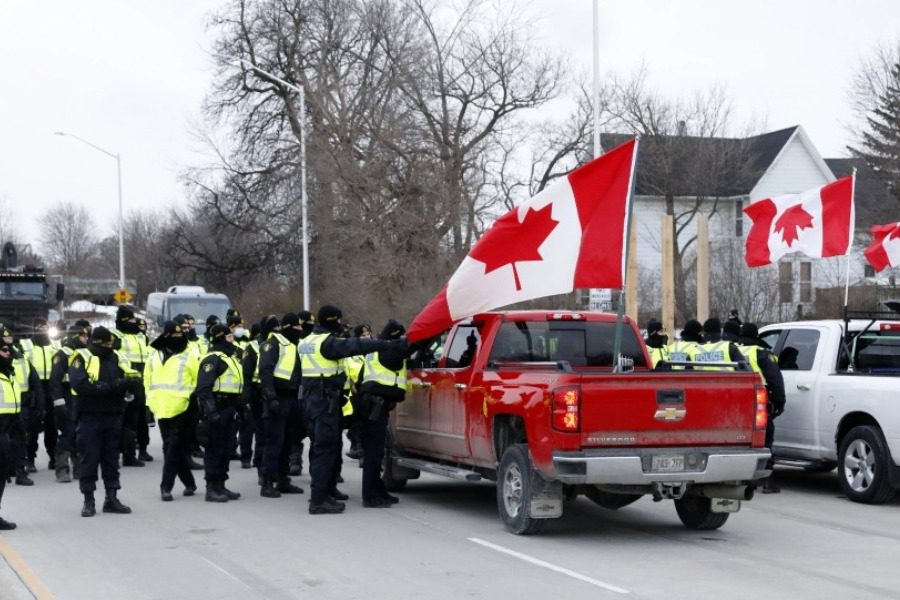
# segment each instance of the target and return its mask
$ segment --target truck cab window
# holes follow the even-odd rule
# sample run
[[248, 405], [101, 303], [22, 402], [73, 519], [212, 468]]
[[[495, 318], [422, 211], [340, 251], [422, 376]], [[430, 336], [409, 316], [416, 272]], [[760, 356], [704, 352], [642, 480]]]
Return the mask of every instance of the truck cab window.
[[[795, 370], [808, 371], [812, 369], [821, 333], [815, 330], [807, 329], [792, 329], [785, 335], [779, 358], [779, 366], [784, 370]], [[788, 364], [786, 368], [783, 363]]]
[[469, 366], [474, 358], [480, 343], [480, 334], [477, 327], [473, 325], [464, 325], [457, 328], [449, 347], [445, 352], [446, 357], [445, 368], [463, 368]]

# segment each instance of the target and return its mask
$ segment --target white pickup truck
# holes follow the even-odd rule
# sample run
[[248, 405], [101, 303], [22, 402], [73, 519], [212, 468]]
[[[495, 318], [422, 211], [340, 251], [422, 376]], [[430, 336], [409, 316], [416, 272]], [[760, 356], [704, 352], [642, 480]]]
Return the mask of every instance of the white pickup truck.
[[841, 487], [851, 501], [876, 504], [887, 502], [900, 487], [900, 320], [862, 319], [805, 321], [776, 324], [763, 327], [760, 334], [778, 356], [786, 391], [785, 412], [776, 420], [773, 453], [778, 463], [804, 467], [810, 470], [828, 471], [837, 466]]

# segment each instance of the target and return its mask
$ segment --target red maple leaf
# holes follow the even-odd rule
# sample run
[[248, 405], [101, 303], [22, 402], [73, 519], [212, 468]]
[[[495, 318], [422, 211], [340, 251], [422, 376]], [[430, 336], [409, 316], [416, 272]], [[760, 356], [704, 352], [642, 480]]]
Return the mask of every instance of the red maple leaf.
[[886, 239], [890, 240], [891, 239], [900, 238], [900, 223], [899, 223], [895, 225], [895, 226], [889, 233], [886, 237]]
[[813, 227], [813, 217], [803, 209], [800, 203], [789, 208], [779, 217], [775, 223], [775, 232], [782, 232], [782, 239], [789, 247], [799, 238], [799, 230]]
[[518, 209], [514, 209], [496, 221], [490, 229], [470, 251], [469, 256], [474, 259], [485, 263], [485, 275], [508, 264], [512, 265], [517, 292], [522, 289], [515, 263], [523, 261], [539, 261], [543, 259], [538, 250], [559, 222], [551, 219], [552, 203], [539, 210], [529, 209], [521, 223], [518, 219]]

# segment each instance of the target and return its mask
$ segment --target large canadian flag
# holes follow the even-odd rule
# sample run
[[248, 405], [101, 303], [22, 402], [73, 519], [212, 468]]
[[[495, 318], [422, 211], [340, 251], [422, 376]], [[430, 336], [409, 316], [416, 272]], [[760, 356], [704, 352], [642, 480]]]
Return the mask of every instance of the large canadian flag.
[[888, 267], [894, 267], [900, 265], [900, 222], [883, 225], [875, 225], [871, 227], [870, 231], [874, 239], [864, 253], [868, 261], [878, 273]]
[[445, 286], [415, 318], [408, 331], [410, 342], [437, 336], [457, 321], [484, 311], [526, 300], [571, 292], [575, 287], [620, 288], [624, 282], [626, 232], [634, 167], [638, 140], [631, 140], [581, 167], [498, 219], [473, 247]]
[[746, 264], [751, 267], [767, 265], [776, 262], [784, 255], [800, 252], [810, 257], [821, 258], [847, 254], [851, 245], [855, 221], [853, 198], [853, 178], [849, 176], [826, 185], [797, 194], [791, 194], [760, 200], [749, 205], [743, 211], [754, 221], [746, 241]]

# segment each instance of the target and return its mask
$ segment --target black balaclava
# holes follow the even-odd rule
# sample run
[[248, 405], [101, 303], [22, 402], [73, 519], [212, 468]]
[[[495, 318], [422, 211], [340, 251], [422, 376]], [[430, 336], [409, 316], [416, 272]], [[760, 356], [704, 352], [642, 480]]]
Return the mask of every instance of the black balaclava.
[[664, 348], [668, 343], [668, 336], [662, 332], [663, 330], [663, 324], [659, 321], [655, 319], [651, 319], [648, 323], [647, 328], [647, 336], [646, 345], [652, 348]]
[[231, 330], [225, 325], [220, 323], [212, 326], [209, 331], [209, 337], [211, 350], [224, 353], [229, 356], [233, 355], [236, 348], [232, 342], [227, 339], [228, 335], [231, 334]]
[[301, 338], [304, 338], [310, 334], [313, 330], [315, 325], [315, 321], [313, 316], [311, 312], [307, 310], [302, 310], [298, 314], [302, 328], [302, 334]]
[[281, 321], [281, 333], [287, 340], [293, 344], [297, 344], [301, 338], [303, 330], [296, 328], [300, 326], [300, 320], [297, 314], [293, 313], [286, 313]]
[[340, 334], [342, 330], [340, 320], [342, 317], [342, 313], [340, 309], [332, 305], [324, 305], [318, 310], [317, 320], [319, 327], [320, 327], [334, 334]]
[[74, 349], [81, 349], [86, 348], [87, 344], [80, 339], [82, 335], [87, 336], [91, 335], [88, 330], [82, 326], [74, 325], [69, 328], [65, 344]]
[[387, 322], [378, 337], [383, 340], [390, 340], [397, 339], [404, 335], [406, 330], [405, 330], [404, 326], [395, 320], [392, 319], [387, 321]]
[[35, 345], [40, 346], [47, 346], [51, 344], [51, 341], [49, 337], [49, 330], [47, 321], [43, 319], [37, 319], [34, 323], [33, 333], [31, 337]]
[[722, 340], [738, 343], [739, 339], [741, 326], [736, 320], [730, 319], [723, 324]]
[[10, 344], [0, 343], [0, 349], [5, 349], [5, 355], [0, 355], [0, 372], [9, 376], [13, 375], [13, 365], [12, 361], [13, 359], [12, 355], [13, 349]]
[[116, 315], [115, 323], [118, 330], [128, 334], [135, 334], [139, 333], [137, 322], [135, 318], [135, 314], [132, 308], [123, 305], [118, 307]]
[[206, 325], [206, 329], [205, 336], [211, 340], [210, 336], [210, 332], [211, 328], [221, 322], [219, 317], [215, 315], [209, 315], [206, 319], [205, 323]]
[[185, 350], [187, 346], [187, 339], [184, 335], [182, 326], [171, 319], [163, 324], [163, 332], [154, 340], [149, 344], [153, 348], [175, 354], [179, 353]]
[[685, 341], [694, 342], [702, 344], [703, 342], [703, 338], [701, 334], [702, 330], [702, 325], [695, 319], [690, 319], [685, 324], [681, 334], [681, 340]]
[[710, 317], [703, 324], [703, 338], [706, 343], [714, 343], [721, 340], [722, 325], [719, 319], [715, 317]]
[[[94, 354], [100, 357], [110, 357], [113, 353], [113, 349], [111, 345], [113, 342], [113, 334], [105, 327], [99, 326], [93, 329], [90, 340], [90, 351]], [[104, 344], [110, 344], [109, 346]]]

